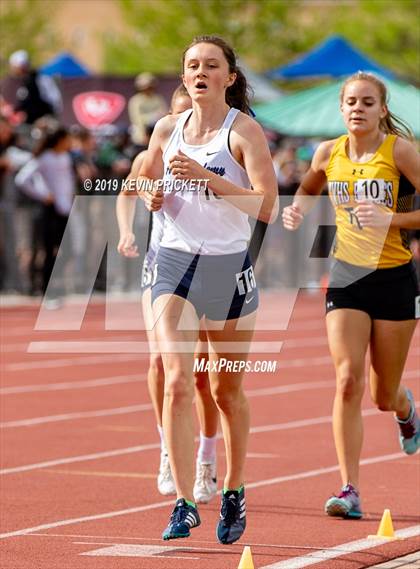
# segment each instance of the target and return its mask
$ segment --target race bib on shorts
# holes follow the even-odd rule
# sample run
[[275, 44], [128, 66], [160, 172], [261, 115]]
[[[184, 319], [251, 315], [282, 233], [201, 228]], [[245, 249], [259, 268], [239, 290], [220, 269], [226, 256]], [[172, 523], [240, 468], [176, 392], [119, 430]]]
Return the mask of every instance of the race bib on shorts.
[[256, 283], [252, 265], [249, 268], [239, 273], [236, 273], [236, 277], [237, 287], [240, 295], [244, 295], [250, 292], [256, 288]]

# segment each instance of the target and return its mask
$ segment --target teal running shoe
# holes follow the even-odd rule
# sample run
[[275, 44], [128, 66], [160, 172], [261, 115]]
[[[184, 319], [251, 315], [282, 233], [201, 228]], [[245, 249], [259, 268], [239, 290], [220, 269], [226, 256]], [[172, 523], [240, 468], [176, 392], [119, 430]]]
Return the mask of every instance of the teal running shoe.
[[397, 423], [400, 431], [399, 435], [400, 445], [403, 451], [408, 455], [415, 454], [420, 446], [420, 419], [417, 414], [412, 392], [408, 389], [406, 389], [407, 397], [410, 403], [410, 413], [408, 418], [404, 420], [395, 417]]
[[162, 535], [163, 540], [167, 540], [179, 538], [185, 538], [190, 536], [190, 529], [199, 526], [201, 523], [197, 508], [190, 505], [182, 498], [181, 498], [176, 501], [175, 507], [171, 515], [169, 523]]
[[341, 517], [345, 519], [358, 519], [362, 518], [362, 515], [360, 497], [358, 491], [350, 484], [343, 486], [339, 495], [337, 496], [333, 496], [326, 501], [325, 508], [325, 512], [328, 516], [337, 517]]

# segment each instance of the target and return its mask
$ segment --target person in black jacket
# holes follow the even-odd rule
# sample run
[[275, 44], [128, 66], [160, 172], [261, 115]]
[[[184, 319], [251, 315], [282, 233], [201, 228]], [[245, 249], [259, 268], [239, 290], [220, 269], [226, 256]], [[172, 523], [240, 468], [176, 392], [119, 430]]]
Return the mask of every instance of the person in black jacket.
[[61, 110], [62, 103], [60, 91], [51, 77], [42, 74], [32, 67], [30, 61], [28, 53], [24, 50], [19, 50], [10, 55], [9, 62], [11, 71], [14, 76], [21, 78], [22, 82], [16, 93], [16, 103], [14, 107], [15, 112], [23, 112], [25, 116], [23, 123], [32, 124], [38, 119], [46, 115], [57, 115]]

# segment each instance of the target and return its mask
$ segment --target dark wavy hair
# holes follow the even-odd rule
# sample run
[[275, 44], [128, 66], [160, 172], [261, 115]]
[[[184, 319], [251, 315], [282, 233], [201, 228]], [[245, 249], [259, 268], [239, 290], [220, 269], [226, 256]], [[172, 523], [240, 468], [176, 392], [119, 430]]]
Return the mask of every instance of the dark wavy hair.
[[63, 126], [59, 126], [59, 127], [52, 130], [47, 130], [43, 135], [43, 136], [36, 147], [33, 152], [34, 156], [37, 157], [47, 150], [55, 148], [61, 140], [69, 136], [69, 130]]
[[212, 35], [196, 36], [191, 43], [184, 51], [182, 59], [182, 65], [184, 69], [185, 57], [189, 49], [198, 44], [203, 43], [209, 43], [217, 46], [222, 50], [229, 67], [229, 73], [236, 73], [236, 80], [226, 91], [226, 102], [230, 107], [234, 107], [247, 114], [251, 115], [249, 100], [252, 93], [251, 89], [247, 82], [246, 78], [243, 72], [237, 64], [236, 56], [234, 51], [228, 43], [220, 37]]
[[388, 93], [386, 85], [377, 77], [374, 74], [360, 71], [359, 71], [346, 79], [341, 88], [340, 95], [340, 100], [341, 104], [343, 101], [345, 89], [349, 84], [355, 81], [367, 81], [375, 85], [379, 92], [381, 105], [385, 106], [387, 110], [387, 115], [380, 120], [379, 127], [381, 131], [387, 134], [394, 134], [409, 140], [413, 140], [414, 136], [409, 126], [405, 122], [390, 111], [388, 107]]

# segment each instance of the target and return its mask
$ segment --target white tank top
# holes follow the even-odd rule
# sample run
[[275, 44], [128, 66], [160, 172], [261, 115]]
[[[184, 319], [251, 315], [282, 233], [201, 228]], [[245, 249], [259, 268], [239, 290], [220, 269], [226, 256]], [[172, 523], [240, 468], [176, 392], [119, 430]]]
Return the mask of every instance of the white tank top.
[[[163, 209], [165, 221], [161, 246], [186, 252], [210, 255], [220, 255], [242, 252], [247, 248], [251, 233], [248, 216], [226, 200], [216, 195], [209, 189], [205, 190], [201, 183], [201, 189], [192, 191], [172, 191], [165, 193]], [[211, 170], [239, 187], [252, 189], [245, 169], [235, 159], [229, 150], [228, 139], [231, 127], [239, 111], [231, 107], [221, 128], [211, 141], [203, 145], [191, 145], [184, 142], [183, 129], [192, 112], [191, 108], [182, 113], [163, 153], [164, 171], [164, 182], [174, 180], [169, 170], [169, 159], [180, 150], [205, 168]]]

